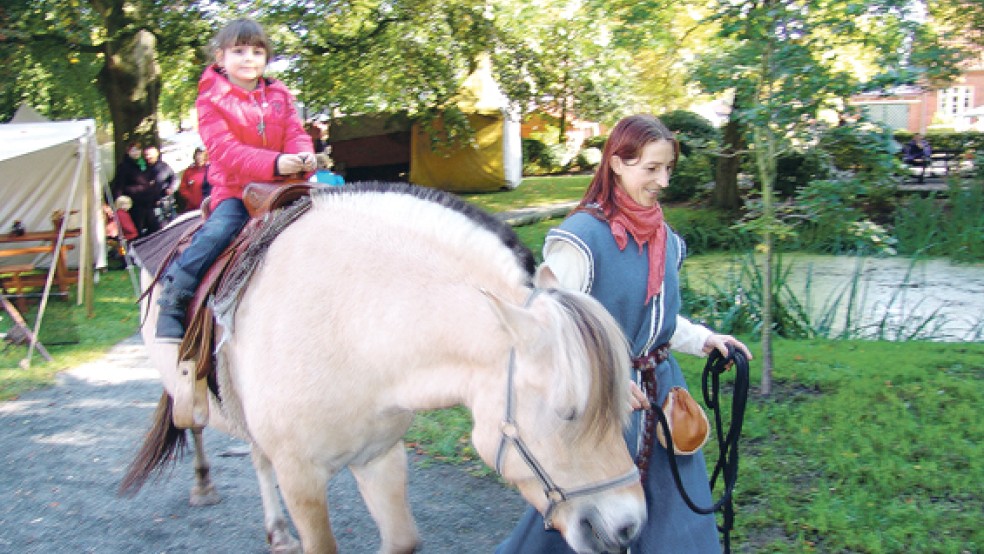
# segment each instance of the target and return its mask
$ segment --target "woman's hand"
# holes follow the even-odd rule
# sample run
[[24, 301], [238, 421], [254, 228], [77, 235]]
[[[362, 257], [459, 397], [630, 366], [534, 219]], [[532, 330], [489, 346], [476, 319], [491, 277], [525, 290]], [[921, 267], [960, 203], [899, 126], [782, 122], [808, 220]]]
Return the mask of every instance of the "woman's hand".
[[636, 382], [631, 382], [630, 389], [630, 406], [633, 411], [650, 409], [651, 405], [645, 394]]
[[734, 346], [743, 353], [748, 360], [754, 359], [747, 347], [741, 342], [732, 336], [720, 334], [712, 334], [706, 341], [702, 349], [705, 354], [709, 354], [715, 349], [720, 352], [723, 356], [728, 357], [728, 344]]

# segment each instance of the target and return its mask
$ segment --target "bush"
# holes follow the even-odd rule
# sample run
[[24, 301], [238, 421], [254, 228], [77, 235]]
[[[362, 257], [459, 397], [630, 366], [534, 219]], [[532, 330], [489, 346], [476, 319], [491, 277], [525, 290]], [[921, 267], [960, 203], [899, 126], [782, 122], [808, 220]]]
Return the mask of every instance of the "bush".
[[588, 138], [584, 140], [583, 147], [586, 148], [595, 148], [603, 152], [608, 136], [606, 135], [597, 135]]
[[720, 131], [707, 119], [693, 112], [682, 110], [675, 110], [659, 116], [660, 120], [672, 131], [676, 133], [681, 145], [681, 152], [689, 156], [695, 150], [706, 148], [720, 141]]
[[[939, 150], [958, 150], [964, 152], [975, 152], [973, 151], [984, 149], [984, 133], [975, 131], [959, 132], [941, 132], [931, 131], [924, 135], [934, 151]], [[911, 140], [914, 133], [907, 131], [896, 131], [892, 134], [900, 148]]]
[[713, 209], [704, 209], [696, 210], [692, 209], [668, 207], [664, 209], [666, 220], [676, 232], [682, 236], [687, 245], [688, 255], [697, 254], [720, 250], [729, 251], [736, 251], [748, 248], [758, 240], [749, 233], [736, 229], [732, 225], [735, 221], [733, 215], [727, 212]]
[[592, 147], [588, 147], [580, 150], [571, 162], [567, 169], [572, 172], [581, 171], [592, 171], [599, 165], [602, 157], [602, 150]]
[[788, 198], [793, 196], [797, 190], [807, 186], [811, 181], [826, 179], [830, 176], [829, 163], [822, 152], [816, 149], [810, 149], [805, 151], [791, 151], [780, 155], [777, 159], [777, 171], [774, 189], [779, 196]]
[[543, 175], [557, 172], [560, 170], [559, 163], [559, 159], [553, 149], [538, 139], [522, 138], [523, 162], [524, 174], [531, 175]]
[[661, 200], [672, 202], [681, 202], [693, 199], [706, 183], [713, 182], [713, 168], [709, 157], [698, 152], [690, 156], [681, 156], [671, 175], [669, 186], [661, 194]]

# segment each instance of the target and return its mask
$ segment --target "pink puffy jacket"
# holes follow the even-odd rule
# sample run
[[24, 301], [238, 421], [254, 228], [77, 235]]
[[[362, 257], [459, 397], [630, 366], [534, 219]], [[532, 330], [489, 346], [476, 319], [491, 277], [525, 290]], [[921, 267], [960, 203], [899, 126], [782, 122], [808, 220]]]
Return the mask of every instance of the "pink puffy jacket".
[[293, 103], [294, 99], [284, 84], [273, 79], [261, 78], [256, 89], [249, 91], [231, 84], [216, 66], [210, 66], [204, 72], [199, 84], [199, 94], [196, 103], [199, 122], [199, 133], [208, 152], [210, 167], [208, 178], [212, 187], [210, 204], [213, 209], [222, 201], [229, 198], [242, 198], [244, 186], [253, 181], [271, 182], [285, 179], [276, 175], [276, 159], [282, 153], [314, 152], [312, 139], [305, 131]]

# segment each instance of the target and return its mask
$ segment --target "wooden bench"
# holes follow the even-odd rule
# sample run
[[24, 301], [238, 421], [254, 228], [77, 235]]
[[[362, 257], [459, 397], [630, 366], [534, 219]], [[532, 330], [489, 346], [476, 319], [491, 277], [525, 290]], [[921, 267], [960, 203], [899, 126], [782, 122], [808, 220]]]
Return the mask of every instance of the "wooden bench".
[[23, 274], [35, 272], [36, 268], [33, 264], [26, 263], [24, 264], [13, 264], [0, 266], [0, 285], [8, 297], [14, 297], [18, 310], [25, 313], [27, 309], [26, 297], [22, 293], [25, 289], [29, 288], [25, 283]]

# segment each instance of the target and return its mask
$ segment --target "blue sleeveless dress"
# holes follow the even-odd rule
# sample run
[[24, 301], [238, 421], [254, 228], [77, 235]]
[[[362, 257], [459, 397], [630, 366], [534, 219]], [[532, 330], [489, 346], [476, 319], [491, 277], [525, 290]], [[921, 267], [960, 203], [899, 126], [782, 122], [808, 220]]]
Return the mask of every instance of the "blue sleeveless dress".
[[[589, 261], [588, 292], [602, 303], [620, 324], [630, 344], [633, 357], [647, 354], [657, 347], [668, 342], [673, 334], [681, 302], [679, 287], [679, 270], [687, 252], [683, 240], [667, 226], [665, 279], [661, 293], [644, 306], [648, 273], [648, 245], [641, 250], [630, 234], [628, 246], [623, 251], [618, 249], [608, 224], [583, 211], [569, 217], [557, 228], [548, 233], [546, 241], [565, 241], [582, 251]], [[658, 442], [653, 445], [648, 473], [644, 488], [648, 517], [639, 537], [629, 550], [630, 554], [712, 554], [721, 552], [714, 515], [697, 515], [683, 501], [673, 480], [665, 450]], [[497, 554], [534, 554], [573, 553], [559, 532], [545, 530], [542, 516], [530, 506], [523, 515], [511, 534], [496, 550]], [[683, 484], [696, 505], [706, 506], [712, 503], [704, 457], [701, 451], [691, 456], [678, 456], [677, 460]], [[681, 370], [672, 356], [657, 367], [658, 399], [661, 405], [672, 386], [686, 386]], [[644, 412], [636, 411], [624, 437], [634, 457], [640, 448], [640, 434]], [[633, 380], [640, 378], [633, 369]]]

